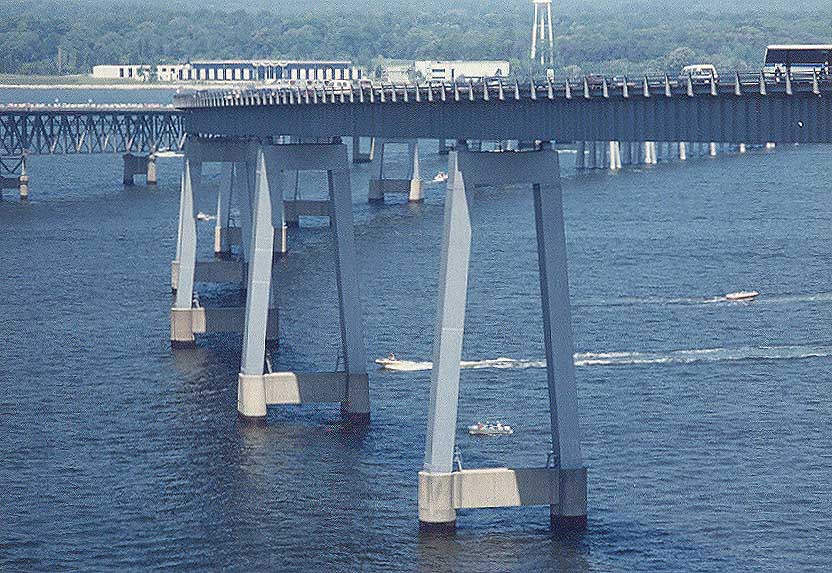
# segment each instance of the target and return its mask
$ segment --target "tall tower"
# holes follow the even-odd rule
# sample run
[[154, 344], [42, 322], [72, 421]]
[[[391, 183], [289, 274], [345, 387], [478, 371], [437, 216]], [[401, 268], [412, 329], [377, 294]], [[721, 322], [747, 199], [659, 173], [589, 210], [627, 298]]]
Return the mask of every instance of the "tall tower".
[[552, 14], [552, 0], [533, 0], [534, 10], [534, 20], [532, 28], [531, 61], [533, 66], [538, 63], [547, 70], [547, 74], [552, 73], [554, 58], [554, 48]]

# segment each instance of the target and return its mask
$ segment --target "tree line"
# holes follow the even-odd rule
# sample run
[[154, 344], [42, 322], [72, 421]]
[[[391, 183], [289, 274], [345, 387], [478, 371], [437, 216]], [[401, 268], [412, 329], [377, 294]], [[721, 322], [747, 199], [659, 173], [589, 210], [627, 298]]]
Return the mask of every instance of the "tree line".
[[[508, 59], [517, 75], [528, 75], [531, 16], [530, 3], [517, 1], [451, 4], [424, 2], [402, 6], [386, 2], [381, 9], [348, 10], [323, 7], [307, 13], [299, 9], [243, 11], [193, 5], [174, 7], [169, 3], [67, 2], [39, 0], [3, 6], [0, 21], [0, 73], [29, 74], [83, 74], [98, 64], [141, 63], [154, 65], [200, 59], [262, 58], [287, 59], [348, 59], [370, 69], [388, 59]], [[765, 45], [774, 43], [832, 42], [832, 13], [827, 9], [755, 10], [722, 13], [714, 9], [637, 9], [638, 3], [626, 9], [568, 9], [555, 3], [556, 68], [573, 75], [588, 73], [642, 74], [677, 70], [688, 63], [713, 63], [722, 69], [755, 70], [761, 67]]]

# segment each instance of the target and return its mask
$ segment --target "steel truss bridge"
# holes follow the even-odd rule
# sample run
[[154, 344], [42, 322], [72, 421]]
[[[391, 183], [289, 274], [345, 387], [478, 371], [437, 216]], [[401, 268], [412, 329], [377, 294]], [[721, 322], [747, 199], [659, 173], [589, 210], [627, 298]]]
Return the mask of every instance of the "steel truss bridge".
[[113, 104], [53, 105], [7, 104], [0, 106], [0, 156], [19, 157], [26, 155], [69, 154], [100, 154], [153, 153], [159, 151], [178, 151], [184, 146], [184, 134], [181, 113], [172, 106], [160, 105], [119, 105]]

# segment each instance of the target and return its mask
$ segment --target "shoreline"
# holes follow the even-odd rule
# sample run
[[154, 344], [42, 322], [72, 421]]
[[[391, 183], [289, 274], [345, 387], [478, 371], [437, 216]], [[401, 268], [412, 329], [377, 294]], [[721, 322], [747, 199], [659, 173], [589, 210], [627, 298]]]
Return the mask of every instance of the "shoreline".
[[174, 84], [133, 84], [129, 85], [121, 84], [37, 84], [11, 83], [4, 83], [0, 82], [0, 89], [11, 89], [62, 90], [74, 89], [91, 90], [175, 90], [180, 89], [185, 86]]

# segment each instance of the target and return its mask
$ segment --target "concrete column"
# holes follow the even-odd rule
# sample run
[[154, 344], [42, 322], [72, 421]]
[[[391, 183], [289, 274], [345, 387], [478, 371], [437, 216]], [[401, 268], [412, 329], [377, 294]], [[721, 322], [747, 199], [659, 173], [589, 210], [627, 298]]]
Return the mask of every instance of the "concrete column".
[[27, 173], [26, 166], [26, 156], [24, 153], [21, 159], [21, 174], [18, 179], [18, 183], [19, 197], [21, 201], [27, 201], [29, 197], [29, 177]]
[[418, 140], [414, 140], [408, 144], [409, 159], [410, 163], [409, 172], [409, 177], [410, 183], [408, 197], [408, 202], [422, 202], [424, 198], [423, 190], [419, 167], [419, 159]]
[[[297, 202], [300, 198], [299, 171], [292, 171], [287, 174], [288, 180], [288, 187], [292, 196], [292, 200], [290, 201]], [[299, 226], [299, 214], [295, 208], [287, 208], [285, 197], [284, 200], [284, 220], [287, 226], [295, 227]]]
[[588, 169], [597, 169], [598, 165], [597, 160], [597, 142], [591, 140], [588, 144], [589, 157], [588, 158]]
[[230, 244], [228, 240], [228, 230], [230, 218], [230, 206], [234, 183], [234, 163], [227, 163], [223, 165], [223, 172], [219, 187], [216, 214], [214, 237], [214, 251], [215, 255], [230, 254]]
[[576, 162], [575, 166], [576, 170], [581, 170], [585, 169], [586, 161], [586, 141], [577, 141], [576, 144]]
[[368, 152], [365, 153], [361, 151], [361, 137], [356, 135], [352, 137], [353, 159], [353, 163], [369, 163], [373, 161], [375, 153], [375, 148], [376, 142], [375, 138], [369, 138], [369, 147]]
[[566, 246], [560, 182], [556, 182], [545, 186], [537, 184], [533, 186], [544, 331], [546, 352], [552, 440], [556, 466], [561, 470], [560, 483], [559, 504], [550, 506], [553, 527], [582, 528], [586, 526], [586, 477], [582, 459], [574, 364], [574, 352], [569, 295]]
[[359, 288], [352, 208], [352, 196], [349, 171], [345, 165], [343, 169], [328, 171], [328, 180], [331, 211], [330, 218], [334, 235], [335, 255], [342, 347], [347, 378], [347, 399], [342, 405], [342, 412], [351, 423], [368, 423], [370, 415], [369, 391]]
[[657, 163], [656, 148], [656, 142], [649, 142], [644, 142], [644, 164], [650, 165], [654, 165]]
[[279, 174], [274, 177], [279, 178], [279, 181], [271, 181], [270, 187], [272, 210], [272, 223], [275, 230], [274, 244], [274, 253], [280, 255], [284, 255], [288, 252], [287, 237], [287, 225], [285, 220], [284, 201], [284, 189], [288, 188], [293, 177], [298, 172], [278, 171], [278, 166], [271, 166], [270, 169]]
[[254, 187], [255, 183], [254, 174], [254, 169], [246, 162], [237, 162], [235, 165], [235, 195], [238, 202], [238, 206], [240, 214], [241, 239], [241, 251], [242, 259], [247, 262], [251, 261], [250, 250], [250, 242], [252, 222], [251, 206], [254, 199]]
[[[423, 199], [422, 182], [420, 177], [419, 168], [418, 140], [378, 140], [376, 152], [371, 170], [371, 177], [369, 183], [368, 202], [382, 202], [387, 193], [407, 194], [409, 202], [421, 202]], [[408, 168], [409, 173], [407, 179], [389, 179], [384, 177], [384, 153], [386, 146], [393, 144], [408, 144], [409, 163]]]
[[[446, 487], [446, 480], [434, 476], [451, 474], [456, 431], [460, 364], [463, 338], [471, 239], [471, 225], [469, 207], [473, 197], [473, 185], [466, 187], [458, 163], [459, 151], [449, 153], [449, 179], [446, 193], [438, 304], [435, 332], [425, 456], [423, 472], [427, 477], [420, 476], [420, 499], [424, 489], [429, 491], [438, 487]], [[427, 503], [428, 511], [420, 511], [420, 526], [430, 528], [454, 528], [456, 516], [453, 506]], [[434, 486], [432, 481], [437, 481], [441, 486]], [[444, 494], [436, 497], [444, 499]]]
[[619, 151], [622, 165], [629, 165], [632, 163], [631, 156], [631, 142], [619, 142]]
[[155, 154], [149, 154], [146, 160], [146, 184], [150, 186], [157, 185], [158, 181], [157, 174], [157, 163], [156, 165], [157, 158]]
[[126, 186], [132, 186], [135, 184], [134, 179], [134, 168], [135, 156], [129, 153], [123, 155], [123, 184]]
[[194, 193], [201, 183], [201, 163], [193, 160], [186, 149], [184, 160], [180, 201], [180, 227], [177, 260], [178, 264], [176, 296], [171, 315], [171, 343], [173, 347], [190, 347], [194, 345], [192, 318], [191, 310], [193, 303], [194, 280], [196, 261], [196, 226]]
[[622, 163], [620, 145], [619, 141], [609, 141], [609, 168], [612, 170], [618, 170], [622, 168]]
[[273, 178], [277, 173], [269, 173], [263, 149], [257, 145], [253, 163], [248, 165], [249, 172], [253, 171], [254, 191], [251, 213], [252, 224], [249, 238], [249, 251], [251, 258], [249, 265], [245, 322], [241, 368], [238, 380], [238, 412], [241, 417], [249, 419], [262, 419], [267, 415], [266, 404], [265, 382], [263, 377], [266, 347], [267, 316], [271, 300], [271, 289], [274, 231], [272, 224], [272, 203], [269, 180], [270, 174]]

